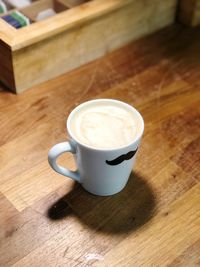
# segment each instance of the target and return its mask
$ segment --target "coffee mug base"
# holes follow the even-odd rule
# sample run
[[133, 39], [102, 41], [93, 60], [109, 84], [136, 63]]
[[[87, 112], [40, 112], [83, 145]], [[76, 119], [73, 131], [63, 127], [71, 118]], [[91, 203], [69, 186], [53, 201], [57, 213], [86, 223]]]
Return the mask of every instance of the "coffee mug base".
[[107, 196], [111, 196], [116, 194], [122, 191], [126, 186], [126, 184], [119, 188], [115, 190], [110, 191], [112, 190], [103, 191], [95, 190], [90, 188], [90, 189], [87, 188], [82, 184], [83, 189], [93, 195], [98, 196], [103, 196], [101, 197]]

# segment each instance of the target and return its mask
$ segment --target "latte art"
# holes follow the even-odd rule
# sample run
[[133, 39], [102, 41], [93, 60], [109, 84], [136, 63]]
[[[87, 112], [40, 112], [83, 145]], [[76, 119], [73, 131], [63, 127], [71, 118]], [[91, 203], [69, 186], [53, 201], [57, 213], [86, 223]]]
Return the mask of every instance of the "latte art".
[[96, 148], [112, 148], [124, 146], [130, 143], [135, 139], [140, 129], [139, 122], [136, 114], [135, 114], [127, 108], [119, 104], [113, 103], [102, 102], [98, 103], [84, 107], [78, 111], [76, 113], [71, 121], [71, 127], [73, 134], [78, 141], [89, 146]]

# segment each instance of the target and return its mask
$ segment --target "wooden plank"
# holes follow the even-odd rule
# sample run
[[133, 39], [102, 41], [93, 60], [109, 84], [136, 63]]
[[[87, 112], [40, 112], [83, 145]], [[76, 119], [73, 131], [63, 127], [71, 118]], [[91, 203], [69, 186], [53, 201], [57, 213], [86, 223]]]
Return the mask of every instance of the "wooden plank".
[[[66, 264], [70, 262], [71, 266], [79, 266], [90, 265], [95, 266], [95, 260], [99, 262], [99, 266], [115, 266], [115, 259], [114, 254], [119, 261], [119, 265], [126, 266], [138, 265], [134, 261], [134, 257], [131, 257], [130, 265], [126, 257], [131, 253], [136, 253], [140, 249], [142, 254], [142, 248], [148, 250], [153, 242], [155, 235], [162, 236], [161, 240], [157, 239], [154, 248], [159, 242], [165, 244], [165, 239], [169, 243], [175, 231], [177, 231], [177, 226], [184, 221], [180, 229], [180, 236], [189, 226], [185, 220], [189, 215], [189, 222], [193, 221], [190, 232], [194, 233], [191, 238], [191, 242], [195, 242], [194, 231], [200, 226], [197, 224], [199, 217], [195, 212], [198, 207], [197, 192], [193, 195], [193, 201], [186, 202], [189, 198], [188, 193], [185, 199], [175, 201], [171, 205], [170, 202], [163, 203], [160, 207], [160, 212], [151, 220], [140, 228], [136, 226], [142, 217], [142, 213], [138, 213], [136, 209], [140, 207], [141, 199], [145, 199], [148, 195], [146, 184], [138, 176], [135, 180], [136, 186], [134, 190], [134, 179], [129, 183], [129, 190], [126, 188], [123, 194], [110, 198], [99, 198], [95, 200], [92, 196], [88, 197], [82, 190], [75, 189], [69, 194], [60, 199], [55, 205], [62, 205], [66, 209], [70, 207], [70, 212], [64, 216], [65, 221], [58, 226], [62, 228], [62, 234], [57, 231], [52, 238], [14, 264], [15, 267], [20, 266], [26, 266], [29, 264], [42, 267], [47, 264], [51, 266]], [[162, 234], [165, 231], [169, 231], [169, 225], [173, 225], [170, 235]], [[113, 205], [118, 204], [118, 211], [113, 212]], [[111, 254], [112, 250], [112, 261], [107, 261], [107, 255]], [[189, 242], [184, 244], [184, 237], [180, 245], [187, 247]], [[91, 236], [95, 229], [95, 240], [91, 240]], [[115, 254], [120, 248], [122, 244], [122, 249], [121, 253]], [[81, 221], [81, 224], [76, 220], [75, 213]], [[179, 205], [183, 208], [179, 211], [184, 211], [184, 214], [178, 211]], [[152, 203], [149, 198], [148, 210]], [[122, 231], [121, 234], [115, 232], [117, 229]], [[125, 246], [126, 242], [130, 245], [129, 249]], [[136, 197], [134, 198], [130, 197], [133, 192]], [[135, 225], [135, 231], [129, 230]], [[175, 234], [174, 239], [178, 241], [179, 239]], [[191, 194], [196, 191], [191, 188]], [[126, 247], [128, 254], [123, 251]], [[45, 250], [45, 263], [43, 259]], [[131, 218], [136, 221], [131, 223]], [[63, 227], [66, 222], [68, 227]], [[137, 241], [137, 247], [133, 246]], [[125, 210], [121, 210], [123, 205]], [[69, 222], [74, 223], [69, 226]], [[89, 224], [91, 228], [86, 228]], [[166, 245], [166, 249], [171, 247]], [[194, 207], [191, 210], [192, 203]], [[126, 227], [122, 228], [125, 223]], [[196, 238], [200, 237], [197, 234]], [[157, 253], [158, 258], [160, 253]], [[153, 252], [151, 249], [149, 253]]]
[[[24, 173], [10, 179], [5, 183], [0, 186], [1, 191], [4, 195], [12, 204], [15, 208], [17, 210], [20, 212], [33, 204], [38, 200], [42, 199], [45, 196], [53, 192], [61, 186], [64, 185], [70, 189], [74, 181], [67, 179], [63, 176], [58, 177], [50, 171], [49, 170], [49, 166], [47, 161], [36, 166], [35, 168], [33, 167], [28, 171], [24, 172]], [[71, 158], [67, 158], [69, 163], [68, 162], [69, 169], [72, 164], [73, 167], [73, 162]], [[51, 179], [48, 178], [51, 176]], [[32, 189], [36, 189], [33, 191]]]
[[[12, 204], [5, 196], [5, 195], [0, 192], [0, 225], [2, 226], [6, 225], [11, 218], [19, 214], [18, 212]], [[0, 230], [0, 239], [3, 239], [5, 236], [6, 232], [4, 228], [5, 227], [1, 227]]]
[[[52, 223], [46, 218], [45, 211], [43, 213], [39, 212], [37, 207], [33, 207], [30, 209], [26, 209], [23, 213], [19, 213], [18, 215], [14, 216], [1, 225], [5, 234], [2, 240], [1, 237], [0, 244], [0, 262], [1, 266], [10, 266], [18, 260], [22, 258], [39, 245], [43, 244], [48, 240], [50, 236], [52, 237], [64, 228], [68, 227], [74, 221], [73, 219], [68, 222], [64, 224], [56, 224]], [[58, 197], [56, 194], [51, 194], [48, 198], [47, 202], [44, 205], [44, 209], [47, 209], [49, 204], [54, 202]]]
[[179, 21], [185, 24], [193, 26], [198, 26], [196, 25], [200, 24], [200, 0], [179, 0], [179, 12], [178, 17]]
[[199, 266], [200, 262], [200, 254], [199, 250], [200, 246], [200, 239], [199, 239], [188, 248], [177, 258], [169, 265], [169, 267], [173, 267], [174, 266], [178, 267], [191, 266], [195, 266], [193, 267]]
[[104, 261], [91, 265], [94, 266], [139, 266], [141, 265], [152, 266], [156, 263], [160, 266], [166, 266], [170, 263], [187, 248], [189, 243], [196, 242], [200, 239], [200, 234], [198, 230], [200, 226], [200, 204], [199, 200], [200, 192], [200, 185], [198, 185], [193, 188], [179, 200], [175, 202], [162, 213], [154, 217], [153, 221], [151, 221], [147, 227], [145, 227], [136, 233], [131, 235], [118, 245], [110, 252], [105, 255]]
[[0, 41], [2, 40], [4, 42], [8, 45], [11, 46], [14, 44], [16, 36], [17, 30], [2, 19], [0, 19]]

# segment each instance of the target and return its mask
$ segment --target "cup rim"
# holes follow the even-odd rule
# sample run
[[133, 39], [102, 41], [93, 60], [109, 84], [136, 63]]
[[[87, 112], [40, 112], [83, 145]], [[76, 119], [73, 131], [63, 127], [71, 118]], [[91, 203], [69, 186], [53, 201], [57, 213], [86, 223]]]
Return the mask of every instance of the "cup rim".
[[[126, 148], [133, 144], [138, 142], [142, 136], [144, 131], [144, 120], [142, 116], [138, 110], [129, 104], [125, 102], [119, 100], [108, 98], [100, 98], [98, 99], [97, 99], [86, 101], [80, 104], [73, 109], [70, 113], [67, 119], [66, 124], [68, 133], [71, 139], [72, 138], [73, 139], [80, 145], [87, 148], [88, 149], [99, 151], [113, 151]], [[129, 110], [134, 111], [135, 115], [136, 113], [141, 123], [141, 127], [136, 136], [133, 140], [125, 145], [112, 148], [96, 148], [93, 146], [91, 146], [79, 141], [74, 135], [71, 130], [70, 124], [71, 122], [71, 120], [74, 114], [75, 113], [83, 107], [89, 104], [90, 103], [92, 103], [97, 102], [95, 103], [102, 102], [112, 102], [117, 103], [121, 105], [126, 106]]]

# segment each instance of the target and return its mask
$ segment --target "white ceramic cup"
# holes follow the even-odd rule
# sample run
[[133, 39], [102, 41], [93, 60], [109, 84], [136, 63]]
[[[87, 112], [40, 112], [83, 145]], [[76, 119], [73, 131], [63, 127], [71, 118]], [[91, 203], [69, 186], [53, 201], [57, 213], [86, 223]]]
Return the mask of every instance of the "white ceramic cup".
[[[57, 144], [50, 149], [48, 156], [49, 163], [55, 171], [63, 175], [71, 178], [80, 183], [84, 189], [93, 194], [103, 196], [112, 195], [121, 191], [126, 185], [134, 164], [136, 156], [136, 152], [140, 143], [144, 128], [144, 122], [142, 117], [136, 109], [125, 103], [117, 100], [109, 99], [99, 99], [86, 102], [76, 107], [70, 114], [67, 120], [67, 129], [69, 137], [69, 141]], [[122, 107], [130, 109], [137, 117], [140, 125], [137, 135], [132, 141], [132, 142], [125, 146], [111, 149], [102, 149], [91, 147], [80, 142], [76, 139], [71, 130], [70, 124], [73, 117], [74, 113], [78, 112], [80, 108], [91, 103], [100, 102], [100, 101], [112, 103], [116, 103]], [[77, 167], [77, 171], [72, 171], [57, 164], [56, 161], [60, 154], [68, 152], [74, 154]], [[106, 163], [111, 161], [112, 165]]]

